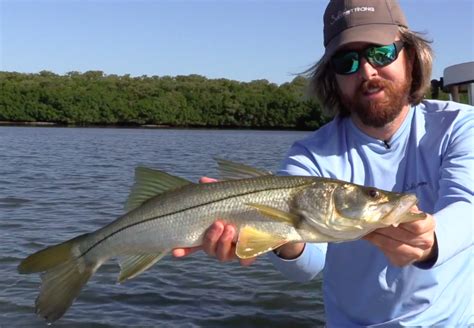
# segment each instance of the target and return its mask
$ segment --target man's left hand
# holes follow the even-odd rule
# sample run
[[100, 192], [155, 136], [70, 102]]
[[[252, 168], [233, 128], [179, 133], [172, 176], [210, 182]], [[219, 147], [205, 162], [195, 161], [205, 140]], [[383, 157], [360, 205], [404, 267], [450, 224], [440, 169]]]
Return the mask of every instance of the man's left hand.
[[[379, 248], [386, 256], [393, 265], [401, 267], [417, 262], [423, 262], [431, 260], [437, 255], [437, 245], [435, 233], [435, 221], [432, 215], [426, 213], [426, 218], [408, 223], [403, 223], [396, 227], [392, 226], [385, 228], [378, 229], [363, 237]], [[419, 211], [415, 207], [414, 212]]]

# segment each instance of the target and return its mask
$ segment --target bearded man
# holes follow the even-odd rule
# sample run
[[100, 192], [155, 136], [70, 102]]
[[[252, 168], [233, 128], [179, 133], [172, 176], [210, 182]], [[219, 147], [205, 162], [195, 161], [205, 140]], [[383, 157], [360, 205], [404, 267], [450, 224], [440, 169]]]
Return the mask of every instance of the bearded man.
[[[474, 107], [452, 102], [422, 100], [429, 83], [432, 64], [432, 52], [428, 42], [410, 29], [397, 0], [331, 0], [324, 14], [324, 56], [309, 72], [313, 92], [325, 109], [335, 115], [334, 119], [305, 139], [295, 143], [290, 150], [279, 173], [283, 175], [308, 175], [332, 178], [387, 190], [417, 194], [420, 203], [412, 210], [426, 213], [426, 219], [374, 231], [362, 240], [335, 244], [286, 244], [270, 254], [270, 261], [288, 278], [298, 281], [308, 281], [323, 271], [323, 288], [327, 327], [360, 327], [428, 326], [465, 327], [474, 324], [473, 305], [473, 231]], [[202, 248], [209, 254], [223, 261], [235, 258], [233, 242], [237, 233], [234, 227], [218, 220], [208, 231]], [[173, 254], [180, 257], [196, 249], [176, 249]]]

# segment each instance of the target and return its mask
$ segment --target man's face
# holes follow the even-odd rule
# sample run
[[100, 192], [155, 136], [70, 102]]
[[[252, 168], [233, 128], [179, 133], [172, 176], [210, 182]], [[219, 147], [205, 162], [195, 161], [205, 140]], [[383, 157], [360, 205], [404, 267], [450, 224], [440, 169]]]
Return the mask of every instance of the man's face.
[[[396, 60], [387, 66], [379, 67], [374, 67], [364, 58], [360, 59], [360, 66], [357, 72], [349, 75], [343, 75], [335, 74], [343, 104], [351, 115], [356, 115], [359, 120], [365, 125], [377, 128], [382, 127], [391, 122], [399, 115], [404, 106], [408, 105], [408, 99], [411, 83], [411, 64], [407, 59], [406, 54], [406, 50], [402, 49]], [[352, 50], [361, 51], [371, 45], [364, 43], [354, 43], [342, 48], [345, 50]]]

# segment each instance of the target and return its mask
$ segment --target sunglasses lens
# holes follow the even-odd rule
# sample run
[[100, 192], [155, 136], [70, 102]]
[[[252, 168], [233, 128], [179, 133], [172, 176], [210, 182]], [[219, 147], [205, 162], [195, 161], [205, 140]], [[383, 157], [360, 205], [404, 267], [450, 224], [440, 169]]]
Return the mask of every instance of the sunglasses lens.
[[397, 57], [397, 52], [396, 48], [394, 44], [390, 45], [377, 47], [372, 47], [368, 49], [366, 55], [367, 59], [373, 66], [380, 67], [388, 65], [395, 61]]
[[359, 56], [357, 52], [352, 51], [349, 52], [338, 54], [333, 57], [331, 61], [334, 69], [337, 74], [351, 74], [357, 71], [359, 67]]

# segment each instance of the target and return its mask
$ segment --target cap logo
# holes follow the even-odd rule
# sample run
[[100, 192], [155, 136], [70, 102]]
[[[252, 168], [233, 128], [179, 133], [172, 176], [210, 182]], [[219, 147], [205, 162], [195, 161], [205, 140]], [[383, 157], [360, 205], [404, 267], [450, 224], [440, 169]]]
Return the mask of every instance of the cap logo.
[[330, 24], [332, 25], [334, 24], [342, 18], [346, 16], [350, 15], [357, 12], [375, 12], [375, 7], [369, 7], [365, 6], [363, 7], [357, 7], [345, 10], [346, 11], [338, 11], [337, 15], [332, 14]]

